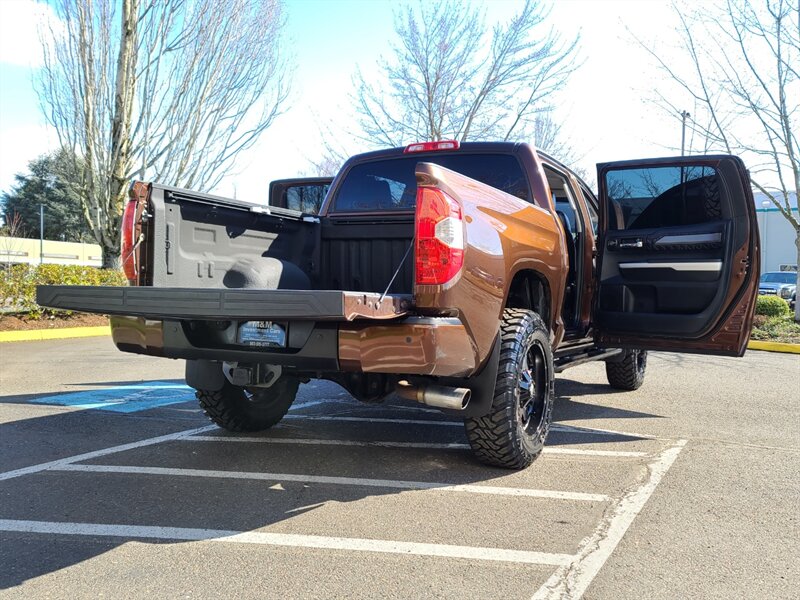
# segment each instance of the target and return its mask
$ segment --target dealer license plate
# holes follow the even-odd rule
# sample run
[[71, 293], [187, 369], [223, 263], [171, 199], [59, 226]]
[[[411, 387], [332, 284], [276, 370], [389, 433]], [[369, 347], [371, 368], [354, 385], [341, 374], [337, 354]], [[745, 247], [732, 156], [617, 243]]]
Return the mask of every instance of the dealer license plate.
[[244, 345], [262, 347], [286, 347], [286, 329], [284, 325], [269, 321], [249, 321], [240, 324], [238, 335], [238, 342]]

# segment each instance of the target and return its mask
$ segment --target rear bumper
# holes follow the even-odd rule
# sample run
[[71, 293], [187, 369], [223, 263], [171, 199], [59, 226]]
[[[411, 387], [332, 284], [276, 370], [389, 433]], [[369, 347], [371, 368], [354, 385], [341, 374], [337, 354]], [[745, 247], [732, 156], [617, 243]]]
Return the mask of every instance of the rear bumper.
[[[224, 335], [212, 341], [205, 335], [198, 336], [192, 330], [192, 322], [149, 320], [141, 317], [111, 316], [112, 340], [121, 351], [174, 358], [280, 365], [299, 372], [358, 372], [406, 375], [429, 375], [445, 377], [468, 377], [477, 370], [474, 347], [464, 326], [458, 319], [411, 317], [387, 323], [356, 322], [352, 323], [319, 323], [300, 328], [305, 339], [300, 347], [273, 350], [218, 343]], [[289, 321], [289, 340], [298, 324]]]
[[[37, 301], [42, 306], [110, 315], [113, 341], [123, 351], [174, 358], [282, 365], [291, 370], [314, 373], [339, 371], [451, 377], [468, 377], [480, 367], [476, 346], [460, 319], [410, 316], [413, 304], [411, 295], [381, 295], [373, 293], [333, 291], [231, 289], [196, 289], [139, 287], [38, 286]], [[237, 343], [238, 324], [249, 320], [268, 320], [280, 323], [286, 330], [286, 348], [254, 347]]]
[[338, 346], [341, 371], [426, 375], [452, 377], [465, 377], [474, 373], [478, 367], [475, 347], [464, 325], [456, 318], [434, 318], [410, 317], [398, 322], [386, 323], [346, 324], [340, 325]]

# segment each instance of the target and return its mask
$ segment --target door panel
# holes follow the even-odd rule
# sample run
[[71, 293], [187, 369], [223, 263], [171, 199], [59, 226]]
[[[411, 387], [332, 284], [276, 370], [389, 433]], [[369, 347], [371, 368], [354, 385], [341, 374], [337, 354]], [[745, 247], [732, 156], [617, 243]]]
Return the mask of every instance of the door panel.
[[758, 280], [758, 245], [755, 211], [746, 170], [738, 158], [729, 156], [705, 156], [598, 164], [601, 211], [601, 240], [599, 244], [599, 286], [594, 318], [598, 339], [602, 344], [639, 348], [740, 355], [746, 346]]

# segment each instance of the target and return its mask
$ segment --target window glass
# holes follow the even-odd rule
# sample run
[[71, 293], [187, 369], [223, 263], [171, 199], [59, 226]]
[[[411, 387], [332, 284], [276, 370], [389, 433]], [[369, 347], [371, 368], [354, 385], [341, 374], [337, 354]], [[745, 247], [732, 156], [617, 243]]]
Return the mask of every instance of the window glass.
[[593, 195], [587, 190], [582, 187], [581, 189], [584, 199], [584, 204], [587, 208], [593, 233], [596, 235], [598, 230], [598, 213], [596, 207], [595, 208], [596, 201]]
[[561, 220], [565, 227], [566, 231], [574, 237], [582, 230], [573, 196], [572, 190], [564, 175], [545, 165], [544, 169], [552, 195], [552, 199], [557, 215]]
[[302, 185], [292, 186], [286, 189], [284, 193], [285, 197], [285, 204], [286, 208], [310, 214], [318, 214], [330, 184], [316, 185]]
[[334, 201], [334, 212], [359, 212], [381, 210], [413, 210], [416, 198], [415, 166], [420, 162], [429, 162], [437, 164], [528, 201], [530, 194], [522, 167], [514, 156], [498, 154], [457, 154], [433, 155], [428, 154], [420, 156], [408, 156], [364, 163], [355, 166], [347, 173]]
[[566, 223], [566, 227], [569, 233], [570, 233], [574, 236], [578, 231], [577, 226], [577, 215], [568, 199], [555, 197], [557, 198], [554, 198], [556, 211], [559, 217]]
[[761, 275], [761, 282], [768, 283], [782, 283], [791, 284], [796, 281], [796, 273], [792, 272], [769, 272]]
[[616, 170], [605, 173], [609, 215], [609, 230], [652, 228], [698, 224], [720, 219], [722, 215], [721, 199], [716, 169], [705, 166], [673, 167], [669, 166]]

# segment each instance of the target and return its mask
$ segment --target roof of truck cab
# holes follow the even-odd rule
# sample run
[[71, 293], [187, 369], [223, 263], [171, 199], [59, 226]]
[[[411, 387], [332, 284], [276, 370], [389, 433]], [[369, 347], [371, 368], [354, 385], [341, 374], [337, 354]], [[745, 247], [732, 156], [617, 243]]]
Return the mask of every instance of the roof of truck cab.
[[[462, 142], [458, 150], [438, 150], [423, 152], [415, 152], [414, 155], [420, 156], [441, 154], [446, 153], [471, 152], [480, 152], [507, 153], [512, 152], [523, 146], [529, 145], [527, 144], [516, 142], [490, 141], [492, 142]], [[345, 164], [356, 162], [368, 161], [379, 158], [386, 158], [405, 155], [406, 146], [388, 148], [357, 154], [349, 158]]]
[[[458, 149], [439, 150], [405, 153], [407, 146], [383, 149], [355, 155], [349, 158], [342, 166], [333, 182], [319, 214], [323, 216], [328, 216], [334, 199], [340, 188], [343, 180], [353, 167], [360, 164], [389, 159], [407, 157], [414, 157], [425, 163], [425, 157], [464, 154], [500, 154], [516, 156], [527, 176], [534, 203], [548, 210], [552, 210], [549, 196], [536, 175], [541, 163], [540, 154], [532, 145], [520, 142], [490, 141], [461, 143]], [[546, 162], [553, 164], [561, 164], [547, 156]]]

